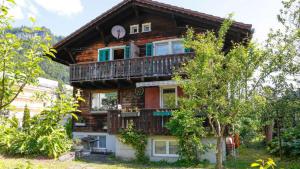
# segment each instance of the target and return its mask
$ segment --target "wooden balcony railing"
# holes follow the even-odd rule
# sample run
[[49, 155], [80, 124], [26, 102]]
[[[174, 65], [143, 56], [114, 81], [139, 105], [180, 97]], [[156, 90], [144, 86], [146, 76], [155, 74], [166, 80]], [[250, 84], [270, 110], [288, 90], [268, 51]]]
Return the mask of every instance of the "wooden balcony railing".
[[74, 64], [70, 65], [70, 81], [73, 82], [91, 81], [104, 80], [123, 79], [127, 79], [137, 77], [151, 77], [156, 76], [160, 77], [167, 76], [171, 76], [176, 68], [177, 68], [183, 63], [193, 57], [194, 53], [185, 53], [183, 54], [170, 55], [162, 56], [144, 57], [128, 59], [110, 61], [106, 62], [95, 62]]
[[132, 121], [136, 129], [143, 132], [147, 134], [157, 135], [162, 134], [164, 135], [169, 133], [168, 129], [165, 126], [169, 120], [171, 116], [156, 116], [155, 117], [154, 112], [171, 112], [171, 110], [161, 109], [158, 110], [154, 109], [142, 109], [139, 113], [139, 117], [122, 117], [121, 113], [122, 112], [117, 110], [108, 112], [108, 132], [112, 134], [116, 134], [117, 133], [122, 129], [126, 128], [128, 121]]

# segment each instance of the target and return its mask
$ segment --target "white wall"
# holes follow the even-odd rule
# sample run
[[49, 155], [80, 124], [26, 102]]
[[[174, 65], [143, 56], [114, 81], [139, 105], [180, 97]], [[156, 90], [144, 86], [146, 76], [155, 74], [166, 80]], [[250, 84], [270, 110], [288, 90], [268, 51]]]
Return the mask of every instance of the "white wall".
[[96, 135], [97, 136], [106, 136], [106, 147], [109, 153], [110, 152], [116, 152], [116, 140], [117, 140], [115, 135], [111, 135], [107, 133], [93, 132], [73, 132], [73, 138], [83, 138], [89, 136], [89, 135], [92, 136]]
[[[176, 138], [169, 136], [152, 136], [148, 138], [148, 143], [146, 149], [146, 155], [149, 157], [150, 161], [160, 161], [162, 160], [170, 162], [174, 162], [179, 159], [176, 157], [158, 157], [153, 155], [152, 146], [153, 148], [153, 140], [155, 139], [168, 140], [173, 140]], [[120, 158], [124, 160], [131, 160], [135, 158], [135, 152], [133, 148], [120, 142], [117, 136], [116, 137], [116, 157]], [[200, 155], [200, 160], [204, 160], [204, 159], [208, 160], [212, 163], [216, 163], [215, 152], [215, 148], [213, 148], [205, 153], [205, 154]], [[212, 138], [203, 138], [203, 140], [202, 140], [204, 144], [211, 144], [216, 145], [216, 138], [210, 137]], [[223, 140], [223, 150], [224, 154], [223, 155], [225, 161], [226, 156], [226, 152], [225, 142]]]

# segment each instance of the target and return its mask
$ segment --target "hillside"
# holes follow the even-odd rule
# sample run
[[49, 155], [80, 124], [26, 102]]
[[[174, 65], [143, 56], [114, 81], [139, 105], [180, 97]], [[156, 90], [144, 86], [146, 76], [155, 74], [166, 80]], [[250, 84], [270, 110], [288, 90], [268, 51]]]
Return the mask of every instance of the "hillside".
[[[60, 81], [65, 83], [69, 83], [69, 68], [66, 66], [59, 63], [54, 62], [52, 61], [46, 60], [40, 64], [41, 67], [44, 71], [45, 72], [43, 76], [41, 77], [53, 80]], [[62, 36], [58, 36], [53, 34], [50, 29], [43, 27], [43, 31], [38, 31], [34, 34], [36, 34], [40, 36], [45, 36], [47, 32], [52, 38], [52, 44], [54, 44], [64, 38]], [[20, 38], [27, 38], [33, 35], [31, 35], [23, 31], [23, 28], [25, 27], [16, 27], [11, 30], [11, 33], [13, 33], [19, 37]]]

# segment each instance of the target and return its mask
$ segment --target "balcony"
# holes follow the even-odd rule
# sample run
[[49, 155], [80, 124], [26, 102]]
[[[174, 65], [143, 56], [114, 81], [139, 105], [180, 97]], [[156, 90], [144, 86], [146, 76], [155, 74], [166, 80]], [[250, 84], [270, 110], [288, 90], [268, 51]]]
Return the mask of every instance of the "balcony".
[[172, 110], [168, 109], [143, 109], [139, 111], [141, 112], [131, 113], [121, 113], [123, 112], [117, 110], [111, 111], [108, 114], [108, 132], [112, 134], [116, 134], [122, 129], [124, 129], [128, 127], [128, 123], [131, 122], [133, 123], [135, 128], [138, 130], [151, 135], [166, 135], [170, 134], [168, 129], [166, 128], [166, 124], [169, 122], [171, 115]]
[[178, 68], [181, 64], [185, 62], [194, 56], [194, 53], [186, 53], [182, 54], [170, 55], [162, 56], [144, 57], [128, 59], [108, 61], [109, 62], [94, 62], [74, 64], [70, 65], [70, 83], [79, 82], [85, 82], [102, 81], [111, 80], [126, 79], [139, 78], [162, 77], [170, 77], [174, 73], [174, 69]]

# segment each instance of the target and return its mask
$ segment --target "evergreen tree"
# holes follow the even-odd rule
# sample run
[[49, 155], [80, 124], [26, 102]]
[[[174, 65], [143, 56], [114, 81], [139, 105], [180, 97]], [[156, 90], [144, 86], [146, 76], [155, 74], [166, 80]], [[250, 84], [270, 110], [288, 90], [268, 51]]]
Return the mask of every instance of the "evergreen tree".
[[23, 129], [25, 129], [29, 128], [30, 124], [30, 110], [29, 110], [27, 105], [25, 105], [23, 117], [23, 124], [22, 125]]

